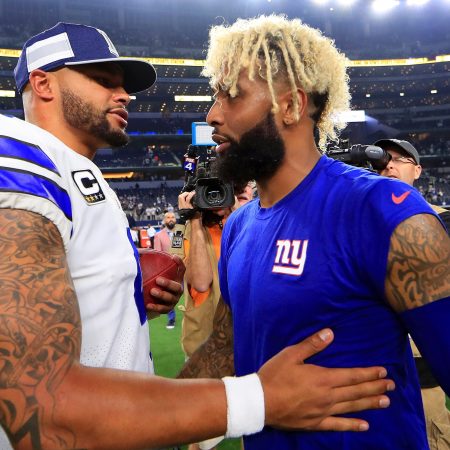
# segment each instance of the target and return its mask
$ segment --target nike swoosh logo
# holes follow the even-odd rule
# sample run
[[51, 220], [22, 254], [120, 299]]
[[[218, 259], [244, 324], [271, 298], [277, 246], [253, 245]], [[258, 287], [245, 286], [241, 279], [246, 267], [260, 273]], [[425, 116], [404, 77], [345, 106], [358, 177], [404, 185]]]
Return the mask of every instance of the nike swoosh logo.
[[401, 204], [408, 196], [411, 192], [412, 191], [407, 191], [402, 194], [403, 195], [397, 196], [393, 193], [392, 194], [392, 200], [396, 205]]

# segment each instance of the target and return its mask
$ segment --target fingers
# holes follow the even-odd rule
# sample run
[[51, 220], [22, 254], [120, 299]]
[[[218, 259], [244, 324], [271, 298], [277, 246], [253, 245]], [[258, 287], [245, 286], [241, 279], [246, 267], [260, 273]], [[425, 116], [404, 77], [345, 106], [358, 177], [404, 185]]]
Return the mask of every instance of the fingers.
[[384, 380], [379, 380], [366, 382], [350, 386], [335, 388], [333, 391], [333, 400], [338, 403], [361, 399], [367, 397], [383, 394], [387, 391], [391, 391], [395, 389], [395, 383], [391, 380], [386, 380], [382, 379]]
[[295, 353], [295, 357], [298, 362], [301, 362], [326, 348], [332, 341], [334, 337], [332, 330], [328, 329], [324, 329], [310, 336], [301, 342], [293, 346], [289, 347], [289, 352]]
[[350, 431], [357, 432], [366, 431], [369, 429], [369, 425], [366, 421], [358, 419], [352, 418], [331, 417], [327, 417], [317, 425], [312, 427], [308, 428], [309, 430], [324, 431]]
[[193, 196], [195, 195], [195, 191], [190, 191], [192, 192], [184, 192], [179, 195], [178, 199], [178, 203], [179, 209], [191, 209], [193, 208], [192, 201]]
[[166, 313], [173, 309], [177, 303], [182, 293], [182, 287], [180, 283], [159, 276], [156, 280], [157, 284], [165, 289], [161, 289], [153, 287], [150, 291], [152, 297], [158, 301], [154, 303], [150, 303], [146, 306], [148, 311], [152, 311], [160, 313]]
[[376, 366], [375, 367], [361, 368], [342, 368], [327, 369], [330, 371], [329, 375], [333, 382], [333, 387], [340, 387], [358, 385], [362, 383], [368, 382], [384, 378], [387, 374], [386, 368]]
[[[165, 289], [153, 288], [151, 292], [154, 296], [160, 297], [165, 292], [178, 297], [176, 298], [178, 299], [183, 291], [182, 285], [178, 282], [169, 279], [164, 277], [157, 277], [156, 280], [157, 285]], [[156, 290], [157, 291], [162, 294], [157, 294]], [[155, 293], [152, 291], [155, 290]]]
[[337, 415], [346, 414], [350, 412], [356, 412], [371, 409], [383, 409], [389, 407], [390, 403], [390, 399], [385, 395], [376, 395], [378, 396], [367, 397], [360, 399], [352, 401], [338, 403], [330, 409], [330, 415]]

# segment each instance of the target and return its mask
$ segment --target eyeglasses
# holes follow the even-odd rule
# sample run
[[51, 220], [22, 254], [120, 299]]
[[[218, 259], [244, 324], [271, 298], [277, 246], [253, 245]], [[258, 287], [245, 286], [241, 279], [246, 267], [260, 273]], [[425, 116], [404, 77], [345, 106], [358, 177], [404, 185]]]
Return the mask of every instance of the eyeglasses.
[[393, 157], [392, 156], [391, 161], [396, 163], [398, 162], [403, 164], [407, 164], [410, 163], [416, 165], [415, 161], [411, 159], [404, 156], [399, 156], [397, 157]]

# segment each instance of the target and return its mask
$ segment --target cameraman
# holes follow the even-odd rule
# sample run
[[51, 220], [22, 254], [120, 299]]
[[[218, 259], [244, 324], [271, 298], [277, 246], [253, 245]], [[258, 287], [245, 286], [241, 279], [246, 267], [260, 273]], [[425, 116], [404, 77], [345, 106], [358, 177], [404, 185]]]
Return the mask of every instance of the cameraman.
[[[445, 405], [445, 394], [438, 384], [425, 361], [421, 356], [414, 342], [410, 340], [419, 377], [426, 421], [427, 437], [431, 450], [450, 450], [450, 414]], [[372, 144], [379, 147], [390, 153], [391, 159], [384, 170], [377, 171], [380, 175], [400, 180], [411, 186], [419, 179], [422, 172], [419, 154], [413, 145], [407, 141], [394, 139], [383, 139]], [[435, 205], [430, 205], [438, 214], [449, 230], [450, 227], [450, 211]]]
[[[243, 187], [235, 188], [235, 204], [230, 208], [215, 210], [197, 211], [193, 217], [187, 222], [184, 238], [185, 264], [186, 268], [185, 279], [185, 304], [181, 343], [187, 358], [191, 356], [200, 345], [207, 340], [212, 331], [213, 319], [220, 296], [218, 276], [218, 262], [220, 254], [220, 245], [223, 226], [228, 217], [233, 211], [253, 198], [253, 185], [249, 183]], [[184, 192], [179, 195], [178, 202], [179, 209], [193, 209], [192, 201], [195, 191], [190, 192]]]
[[[413, 145], [407, 141], [395, 139], [381, 139], [373, 144], [388, 152], [391, 158], [385, 169], [378, 171], [380, 175], [401, 180], [411, 186], [420, 178], [422, 171], [422, 167], [420, 164], [420, 157], [417, 151]], [[448, 229], [450, 229], [450, 212], [440, 206], [429, 204], [438, 214]]]

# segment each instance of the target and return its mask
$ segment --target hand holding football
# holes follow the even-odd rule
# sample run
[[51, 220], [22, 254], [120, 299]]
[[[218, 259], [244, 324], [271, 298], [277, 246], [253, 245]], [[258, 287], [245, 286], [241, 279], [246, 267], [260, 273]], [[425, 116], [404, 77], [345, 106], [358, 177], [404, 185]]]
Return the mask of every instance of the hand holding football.
[[161, 286], [157, 285], [156, 280], [159, 277], [163, 277], [177, 282], [182, 283], [185, 270], [185, 266], [180, 258], [174, 255], [164, 252], [151, 249], [139, 250], [140, 256], [140, 261], [143, 284], [143, 291], [144, 303], [146, 306], [150, 303], [158, 303], [158, 299], [152, 296], [151, 291], [152, 288], [156, 288], [160, 290], [164, 290]]

